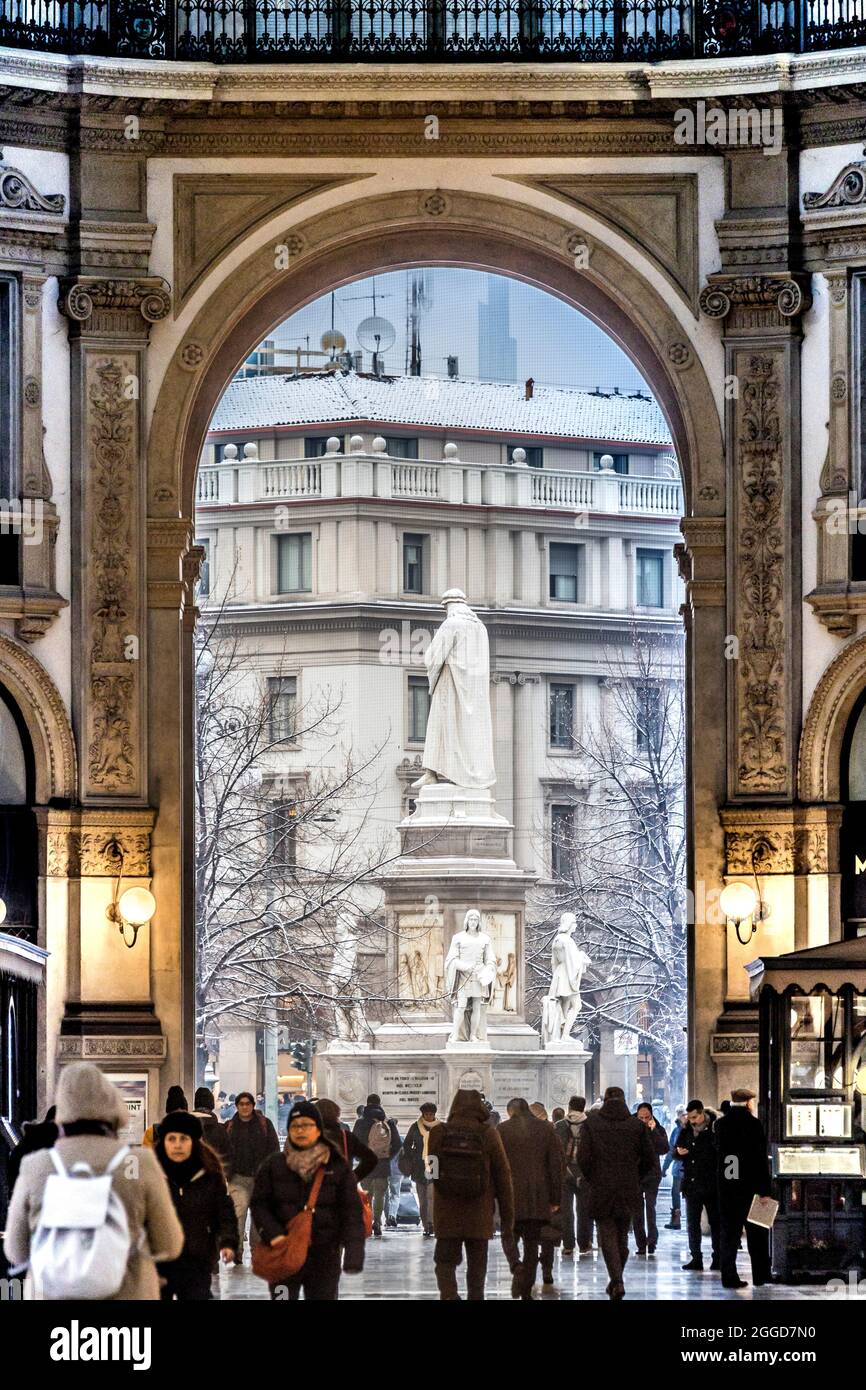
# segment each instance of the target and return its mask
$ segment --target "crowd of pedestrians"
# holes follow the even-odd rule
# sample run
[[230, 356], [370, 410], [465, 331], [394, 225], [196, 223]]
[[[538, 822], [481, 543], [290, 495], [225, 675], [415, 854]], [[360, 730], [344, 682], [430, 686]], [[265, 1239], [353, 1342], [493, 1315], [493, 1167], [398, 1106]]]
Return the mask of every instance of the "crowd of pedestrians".
[[[736, 1261], [744, 1230], [755, 1286], [771, 1279], [768, 1230], [748, 1219], [753, 1201], [768, 1202], [771, 1190], [766, 1140], [750, 1091], [735, 1091], [716, 1113], [695, 1098], [678, 1112], [670, 1135], [650, 1104], [642, 1101], [632, 1114], [621, 1088], [611, 1087], [589, 1108], [579, 1095], [549, 1116], [543, 1104], [515, 1096], [503, 1120], [478, 1090], [458, 1090], [444, 1121], [430, 1100], [403, 1136], [374, 1093], [359, 1107], [350, 1129], [333, 1099], [294, 1096], [286, 1112], [284, 1145], [255, 1094], [196, 1091], [192, 1111], [180, 1086], [169, 1088], [164, 1118], [148, 1129], [140, 1146], [123, 1143], [119, 1132], [129, 1119], [125, 1102], [110, 1080], [89, 1063], [74, 1063], [61, 1073], [55, 1105], [42, 1123], [30, 1125], [12, 1167], [16, 1177], [3, 1242], [7, 1261], [25, 1277], [31, 1298], [211, 1299], [218, 1265], [241, 1265], [248, 1241], [253, 1271], [267, 1281], [272, 1299], [336, 1300], [342, 1275], [362, 1272], [367, 1236], [377, 1240], [401, 1218], [404, 1180], [413, 1185], [423, 1236], [434, 1241], [433, 1262], [440, 1299], [461, 1299], [458, 1272], [465, 1259], [465, 1298], [484, 1299], [490, 1241], [498, 1234], [510, 1269], [512, 1298], [530, 1302], [540, 1269], [542, 1285], [554, 1285], [557, 1247], [566, 1261], [592, 1254], [594, 1233], [608, 1273], [607, 1296], [616, 1302], [625, 1296], [624, 1274], [633, 1239], [637, 1259], [652, 1259], [658, 1245], [657, 1200], [663, 1176], [671, 1172], [670, 1229], [679, 1230], [685, 1200], [690, 1273], [704, 1270], [703, 1231], [709, 1229], [711, 1264], [726, 1288], [742, 1288]], [[69, 1225], [69, 1203], [89, 1213]]]

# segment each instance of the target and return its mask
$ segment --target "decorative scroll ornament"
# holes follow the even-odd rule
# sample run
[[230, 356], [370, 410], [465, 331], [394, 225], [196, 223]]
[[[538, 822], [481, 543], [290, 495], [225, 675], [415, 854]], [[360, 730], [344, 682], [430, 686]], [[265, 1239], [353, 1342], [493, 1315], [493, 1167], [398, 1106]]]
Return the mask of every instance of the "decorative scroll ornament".
[[66, 201], [63, 194], [41, 195], [26, 175], [20, 171], [0, 161], [0, 208], [63, 215]]
[[805, 210], [856, 206], [866, 204], [866, 160], [847, 165], [837, 176], [827, 191], [823, 193], [808, 192], [803, 195], [803, 204]]
[[84, 324], [97, 312], [117, 314], [138, 313], [148, 324], [157, 322], [167, 317], [171, 307], [170, 288], [164, 280], [156, 278], [141, 280], [118, 280], [82, 277], [66, 287], [60, 301], [60, 309], [68, 318]]
[[722, 276], [712, 277], [700, 294], [699, 302], [701, 310], [710, 318], [726, 319], [733, 306], [762, 309], [776, 309], [783, 318], [793, 318], [803, 313], [810, 307], [811, 297], [804, 280], [788, 276], [747, 276], [731, 278]]

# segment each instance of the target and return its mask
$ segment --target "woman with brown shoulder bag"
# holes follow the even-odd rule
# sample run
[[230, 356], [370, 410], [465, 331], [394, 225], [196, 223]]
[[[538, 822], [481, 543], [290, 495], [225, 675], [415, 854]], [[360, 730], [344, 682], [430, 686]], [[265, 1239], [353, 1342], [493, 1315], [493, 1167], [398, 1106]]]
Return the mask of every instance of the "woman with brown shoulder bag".
[[263, 1239], [254, 1253], [253, 1271], [268, 1282], [272, 1299], [298, 1300], [302, 1289], [306, 1300], [337, 1301], [341, 1270], [349, 1275], [363, 1271], [365, 1241], [362, 1212], [355, 1179], [347, 1162], [323, 1132], [323, 1121], [316, 1105], [308, 1101], [296, 1102], [289, 1115], [287, 1138], [283, 1153], [271, 1155], [258, 1169], [251, 1204], [252, 1217]]

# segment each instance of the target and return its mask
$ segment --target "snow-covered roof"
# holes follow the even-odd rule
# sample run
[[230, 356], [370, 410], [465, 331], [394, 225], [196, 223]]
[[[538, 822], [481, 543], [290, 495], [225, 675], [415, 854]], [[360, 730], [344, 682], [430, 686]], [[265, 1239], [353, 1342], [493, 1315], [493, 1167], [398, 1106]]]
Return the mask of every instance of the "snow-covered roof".
[[448, 378], [389, 377], [380, 378], [343, 372], [311, 375], [274, 375], [232, 380], [212, 417], [212, 433], [265, 430], [275, 427], [298, 427], [356, 424], [387, 425], [504, 434], [511, 438], [551, 438], [628, 443], [670, 448], [673, 444], [663, 416], [654, 400], [625, 395], [602, 395], [583, 390], [535, 386], [532, 398], [526, 401], [524, 384], [490, 383]]

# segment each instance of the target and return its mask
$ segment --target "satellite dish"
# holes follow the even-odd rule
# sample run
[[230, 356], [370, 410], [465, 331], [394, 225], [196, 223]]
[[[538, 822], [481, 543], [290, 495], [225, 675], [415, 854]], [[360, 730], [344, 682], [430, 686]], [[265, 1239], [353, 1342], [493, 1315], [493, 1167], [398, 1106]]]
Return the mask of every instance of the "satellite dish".
[[385, 352], [394, 344], [396, 337], [396, 330], [389, 320], [377, 315], [366, 317], [357, 327], [357, 337], [362, 347], [371, 352], [378, 354]]
[[340, 352], [344, 351], [346, 347], [346, 337], [340, 332], [332, 328], [323, 333], [320, 340], [320, 346], [322, 350], [327, 352], [331, 351]]

